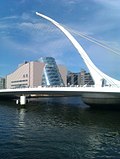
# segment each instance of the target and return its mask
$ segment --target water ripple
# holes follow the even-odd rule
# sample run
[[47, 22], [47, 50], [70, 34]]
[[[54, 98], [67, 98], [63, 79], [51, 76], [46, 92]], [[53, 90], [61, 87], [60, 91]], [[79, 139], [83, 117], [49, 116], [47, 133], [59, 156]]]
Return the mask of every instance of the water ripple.
[[19, 107], [13, 104], [0, 104], [0, 158], [3, 159], [34, 159], [52, 159], [87, 159], [91, 158], [96, 159], [96, 158], [100, 159], [105, 158], [111, 159], [115, 159], [119, 158], [120, 154], [120, 112], [114, 111], [106, 111], [93, 110], [84, 108], [77, 105], [75, 105], [75, 99], [73, 104], [67, 104], [67, 102], [62, 103], [60, 102], [54, 102], [50, 100], [49, 102], [43, 101], [35, 103], [29, 104], [23, 108], [19, 106]]

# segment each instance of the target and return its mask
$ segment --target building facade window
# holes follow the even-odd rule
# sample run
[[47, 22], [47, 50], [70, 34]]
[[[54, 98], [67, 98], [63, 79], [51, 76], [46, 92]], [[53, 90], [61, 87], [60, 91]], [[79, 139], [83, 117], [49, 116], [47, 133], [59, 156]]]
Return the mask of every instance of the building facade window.
[[21, 80], [11, 81], [11, 88], [24, 88], [28, 87], [28, 80], [26, 78], [25, 80]]

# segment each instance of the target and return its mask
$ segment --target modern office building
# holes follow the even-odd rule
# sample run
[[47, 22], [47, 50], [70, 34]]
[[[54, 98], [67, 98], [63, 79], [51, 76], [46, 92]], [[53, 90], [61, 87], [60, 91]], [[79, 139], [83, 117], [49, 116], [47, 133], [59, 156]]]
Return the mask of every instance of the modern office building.
[[84, 70], [80, 70], [82, 71], [78, 73], [68, 72], [67, 81], [67, 85], [69, 86], [73, 85], [74, 86], [75, 85], [82, 86], [86, 85], [89, 86], [94, 84], [94, 82], [90, 74], [91, 73], [88, 73]]
[[15, 71], [6, 77], [6, 84], [8, 89], [11, 88], [17, 88], [36, 87], [40, 85], [41, 85], [42, 74], [44, 66], [44, 63], [35, 61], [36, 62], [26, 62], [20, 65], [19, 66]]
[[0, 77], [0, 89], [5, 89], [5, 78]]
[[80, 77], [80, 73], [78, 73], [68, 72], [67, 79], [67, 85], [69, 86], [74, 85], [72, 86], [79, 85], [80, 85], [80, 81], [79, 83], [80, 79], [79, 81]]
[[85, 85], [89, 86], [94, 85], [94, 82], [89, 72], [88, 74], [85, 70], [81, 70], [80, 75], [79, 81], [80, 85], [83, 85], [81, 86]]
[[24, 63], [19, 65], [17, 69], [12, 73], [8, 75], [7, 74], [6, 81], [6, 87], [7, 89], [12, 88], [26, 88], [30, 87], [47, 86], [63, 86], [67, 84], [66, 80], [67, 78], [67, 71], [66, 67], [59, 65], [58, 67], [57, 65], [54, 58], [48, 57], [44, 58], [39, 59], [41, 60], [29, 62], [24, 62]]

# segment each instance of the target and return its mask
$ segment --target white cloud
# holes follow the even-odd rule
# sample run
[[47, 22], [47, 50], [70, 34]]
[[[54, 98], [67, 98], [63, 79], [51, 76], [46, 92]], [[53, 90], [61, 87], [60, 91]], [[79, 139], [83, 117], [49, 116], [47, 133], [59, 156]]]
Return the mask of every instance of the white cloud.
[[0, 30], [1, 28], [3, 32], [3, 28], [4, 29], [8, 28], [8, 25], [0, 23]]
[[118, 20], [119, 17], [120, 19], [119, 9], [120, 11], [120, 1], [118, 0], [92, 0], [96, 2], [96, 4], [101, 6], [102, 7], [101, 10], [99, 10], [96, 16], [100, 18], [101, 16], [101, 19], [107, 19], [106, 23], [107, 23], [109, 19], [109, 21], [114, 20], [112, 21]]
[[110, 8], [115, 9], [113, 8], [119, 9], [120, 5], [120, 1], [118, 0], [92, 0], [95, 1], [97, 3], [101, 4], [107, 8]]
[[16, 19], [19, 17], [14, 15], [13, 16], [9, 16], [3, 17], [0, 19], [0, 21], [3, 20], [1, 21], [5, 20], [8, 20], [13, 19], [11, 20]]
[[[67, 63], [65, 64], [74, 65], [72, 64], [77, 65], [74, 60], [73, 56], [70, 56], [69, 52], [72, 51], [70, 50], [75, 51], [70, 44], [63, 34], [60, 33], [55, 27], [51, 27], [51, 24], [46, 22], [44, 23], [36, 18], [32, 19], [30, 15], [25, 13], [23, 13], [21, 17], [14, 16], [8, 17], [4, 17], [5, 21], [0, 24], [0, 29], [4, 29], [9, 28], [18, 29], [22, 31], [24, 31], [20, 34], [24, 33], [23, 36], [27, 35], [26, 34], [26, 33], [30, 36], [29, 42], [24, 43], [20, 43], [14, 39], [14, 40], [11, 38], [7, 36], [6, 35], [6, 39], [4, 39], [4, 43], [9, 47], [14, 50], [12, 54], [16, 53], [22, 55], [29, 60], [32, 57], [34, 60], [34, 57], [47, 56], [52, 56], [56, 58], [57, 61], [58, 59], [60, 63], [64, 61]], [[104, 9], [95, 11], [97, 12], [93, 15], [91, 19], [91, 23], [86, 21], [86, 23], [81, 25], [78, 21], [76, 24], [71, 24], [69, 25], [74, 26], [79, 30], [80, 28], [82, 33], [82, 31], [87, 32], [88, 35], [92, 34], [93, 36], [97, 34], [99, 34], [102, 40], [106, 40], [108, 42], [117, 45], [119, 44], [112, 39], [113, 38], [107, 40], [107, 39], [102, 38], [104, 32], [109, 30], [115, 27], [116, 24], [111, 22], [118, 18], [117, 11], [115, 11], [113, 15], [112, 13], [110, 18], [109, 15], [109, 8], [113, 9], [111, 3], [108, 8], [105, 10]], [[87, 49], [89, 49], [87, 51], [94, 54], [94, 60], [95, 59], [98, 63], [98, 54], [95, 54], [96, 52], [100, 52], [101, 51], [97, 51], [96, 47], [90, 47], [90, 44]], [[21, 20], [16, 23], [12, 22], [10, 26], [7, 22], [7, 20], [14, 19], [16, 19], [14, 18]], [[104, 4], [103, 0], [93, 0], [97, 2], [95, 3], [100, 3], [106, 7], [108, 2], [109, 1], [105, 0], [105, 4]], [[67, 1], [63, 0], [66, 4], [78, 3], [79, 1], [77, 0], [73, 0]], [[66, 55], [63, 54], [67, 51]], [[118, 8], [117, 7], [116, 4], [114, 7]], [[71, 61], [67, 61], [68, 58]]]
[[64, 4], [69, 4], [67, 5], [71, 4], [69, 5], [75, 4], [81, 2], [81, 0], [62, 0], [60, 1]]

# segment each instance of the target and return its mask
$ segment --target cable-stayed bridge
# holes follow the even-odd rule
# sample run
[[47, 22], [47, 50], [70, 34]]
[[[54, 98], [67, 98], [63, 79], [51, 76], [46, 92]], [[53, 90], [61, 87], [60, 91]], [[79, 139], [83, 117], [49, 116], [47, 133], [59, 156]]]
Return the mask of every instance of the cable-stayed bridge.
[[80, 55], [88, 68], [92, 77], [94, 81], [95, 85], [91, 87], [48, 87], [28, 88], [16, 89], [12, 89], [0, 90], [0, 96], [3, 97], [3, 96], [10, 97], [19, 96], [20, 98], [21, 104], [25, 104], [27, 94], [28, 95], [47, 95], [56, 96], [54, 95], [61, 96], [81, 96], [84, 102], [90, 105], [114, 105], [119, 105], [120, 103], [120, 81], [110, 77], [97, 68], [88, 56], [84, 49], [82, 47], [77, 41], [71, 34], [71, 33], [62, 26], [57, 22], [49, 17], [44, 15], [37, 12], [36, 13], [37, 15], [49, 21], [61, 30], [70, 41], [77, 50]]
[[8, 89], [0, 90], [0, 97], [2, 98], [6, 97], [7, 98], [19, 98], [20, 96], [21, 103], [25, 104], [26, 102], [26, 97], [29, 96], [35, 97], [36, 96], [40, 97], [41, 96], [43, 97], [54, 96], [52, 97], [57, 96], [61, 97], [64, 96], [70, 97], [68, 96], [80, 96], [86, 104], [91, 105], [102, 105], [100, 104], [109, 105], [117, 104], [117, 106], [120, 102], [120, 90], [119, 88], [107, 87], [98, 87], [100, 88], [94, 87], [38, 87], [36, 88], [26, 88], [12, 89]]

